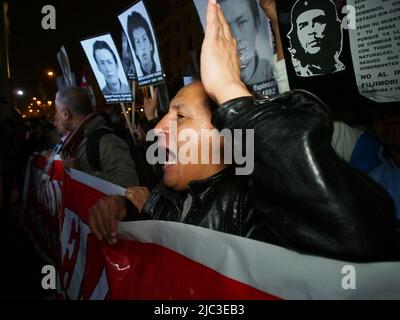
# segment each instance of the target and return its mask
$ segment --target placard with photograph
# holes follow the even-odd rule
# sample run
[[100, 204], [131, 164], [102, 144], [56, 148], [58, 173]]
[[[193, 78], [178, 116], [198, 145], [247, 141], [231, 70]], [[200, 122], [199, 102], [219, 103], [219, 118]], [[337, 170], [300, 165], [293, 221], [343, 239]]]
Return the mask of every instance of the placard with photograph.
[[126, 36], [124, 32], [122, 30], [121, 39], [122, 44], [121, 49], [121, 55], [123, 68], [128, 79], [131, 80], [136, 81], [137, 79], [137, 75], [132, 52]]
[[330, 108], [336, 112], [356, 112], [375, 109], [397, 107], [400, 98], [399, 35], [398, 21], [400, 9], [400, 2], [395, 0], [284, 0], [276, 2], [279, 24], [289, 83], [291, 88], [301, 88], [315, 94], [328, 104]]
[[[272, 64], [274, 54], [273, 35], [267, 17], [258, 4], [258, 0], [221, 0], [219, 2], [229, 25], [232, 33], [238, 44], [237, 48], [241, 64], [241, 79], [249, 88], [256, 97], [261, 98], [274, 96], [278, 94], [277, 84], [274, 78]], [[205, 29], [206, 19], [206, 10], [208, 0], [193, 0], [204, 30]]]
[[133, 54], [134, 61], [138, 80], [139, 87], [156, 84], [164, 81], [163, 71], [158, 49], [157, 40], [150, 17], [143, 1], [139, 1], [117, 16], [126, 35]]
[[291, 28], [287, 36], [290, 41], [290, 46], [289, 50], [291, 54], [292, 63], [295, 69], [296, 73], [299, 77], [307, 77], [325, 75], [345, 70], [345, 66], [340, 58], [343, 46], [343, 33], [341, 20], [339, 18], [336, 6], [334, 2], [330, 0], [298, 0], [293, 6], [291, 10]]
[[119, 55], [113, 40], [110, 34], [106, 34], [93, 37], [81, 41], [82, 46], [88, 59], [102, 93], [107, 103], [132, 102], [132, 96], [130, 87], [126, 75], [125, 75]]

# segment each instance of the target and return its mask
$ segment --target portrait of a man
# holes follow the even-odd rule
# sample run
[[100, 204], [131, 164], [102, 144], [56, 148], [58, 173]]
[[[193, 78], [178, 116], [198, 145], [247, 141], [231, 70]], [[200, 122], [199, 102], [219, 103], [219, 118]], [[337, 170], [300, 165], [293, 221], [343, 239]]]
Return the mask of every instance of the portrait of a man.
[[139, 13], [134, 11], [127, 17], [127, 31], [132, 45], [134, 50], [135, 55], [139, 62], [141, 70], [144, 75], [149, 75], [154, 74], [158, 69], [154, 58], [155, 48], [155, 43], [148, 23], [144, 17]]
[[102, 89], [102, 93], [105, 95], [120, 94], [129, 94], [130, 90], [127, 84], [122, 82], [119, 77], [119, 66], [118, 61], [116, 55], [110, 47], [106, 41], [100, 40], [96, 40], [93, 45], [93, 57], [98, 69], [104, 77], [106, 84]]
[[259, 8], [256, 0], [221, 0], [220, 3], [221, 6], [232, 33], [237, 42], [237, 48], [241, 66], [241, 80], [247, 84], [253, 84], [273, 79], [273, 74], [270, 62], [264, 57], [262, 57], [258, 54], [256, 46], [256, 37], [260, 29], [261, 24]]
[[116, 47], [110, 33], [107, 33], [82, 40], [81, 44], [89, 62], [98, 84], [101, 90], [106, 103], [132, 102], [133, 99], [126, 75], [124, 71], [122, 63]]
[[291, 12], [291, 29], [288, 36], [291, 46], [288, 50], [291, 52], [293, 65], [298, 76], [305, 77], [328, 74], [340, 71], [346, 68], [339, 59], [342, 49], [342, 30], [335, 3], [330, 0], [298, 0], [294, 5]]

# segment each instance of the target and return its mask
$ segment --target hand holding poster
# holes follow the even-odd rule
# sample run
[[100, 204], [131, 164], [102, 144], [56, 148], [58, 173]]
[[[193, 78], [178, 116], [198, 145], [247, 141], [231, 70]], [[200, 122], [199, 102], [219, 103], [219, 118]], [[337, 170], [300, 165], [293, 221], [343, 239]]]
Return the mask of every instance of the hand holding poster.
[[102, 91], [104, 97], [107, 103], [132, 102], [132, 94], [118, 54], [114, 43], [110, 34], [103, 35], [94, 37], [81, 41], [81, 44], [89, 61], [98, 83]]
[[[237, 49], [241, 64], [241, 79], [247, 85], [254, 95], [260, 98], [268, 96], [274, 96], [278, 94], [277, 85], [274, 78], [272, 64], [274, 52], [273, 51], [273, 37], [265, 13], [259, 8], [257, 0], [221, 0], [220, 3], [226, 19], [231, 29], [232, 34], [237, 41]], [[204, 29], [206, 21], [206, 10], [207, 0], [194, 0], [195, 5]]]
[[159, 55], [157, 41], [150, 19], [143, 1], [138, 1], [133, 5], [118, 16], [120, 22], [126, 35], [132, 51], [134, 54], [134, 59], [138, 80], [139, 87], [140, 86], [152, 85], [164, 81], [163, 72]]

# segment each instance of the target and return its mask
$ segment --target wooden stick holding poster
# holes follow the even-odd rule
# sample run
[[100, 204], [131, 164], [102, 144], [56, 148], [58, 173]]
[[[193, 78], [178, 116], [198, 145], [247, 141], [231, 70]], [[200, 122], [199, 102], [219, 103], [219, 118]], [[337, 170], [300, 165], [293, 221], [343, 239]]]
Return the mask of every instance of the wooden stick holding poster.
[[122, 103], [120, 103], [121, 107], [122, 110], [126, 121], [128, 126], [129, 131], [132, 137], [134, 144], [137, 145], [137, 143], [136, 139], [134, 135], [133, 128], [130, 122], [126, 109], [125, 105]]
[[[148, 88], [150, 88], [150, 98], [153, 99], [154, 97], [155, 91], [155, 87], [156, 86], [152, 85]], [[158, 111], [156, 106], [154, 113], [155, 117], [158, 117]], [[156, 98], [157, 100], [157, 95]]]
[[150, 98], [152, 98], [154, 94], [154, 86], [152, 85], [148, 88], [150, 88]]
[[135, 127], [135, 116], [136, 118], [135, 111], [135, 105], [136, 93], [135, 95], [136, 82], [134, 81], [132, 81], [132, 102], [131, 106], [132, 112], [132, 116], [131, 121], [132, 127]]

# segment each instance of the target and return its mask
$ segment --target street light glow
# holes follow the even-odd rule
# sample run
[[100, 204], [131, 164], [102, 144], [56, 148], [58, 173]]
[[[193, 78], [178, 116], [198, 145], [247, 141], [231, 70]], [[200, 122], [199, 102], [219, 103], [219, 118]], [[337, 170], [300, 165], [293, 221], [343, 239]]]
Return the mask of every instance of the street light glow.
[[50, 71], [46, 74], [51, 77], [55, 75], [54, 74], [52, 71]]
[[21, 96], [25, 93], [21, 90], [18, 90], [17, 93], [20, 97]]

